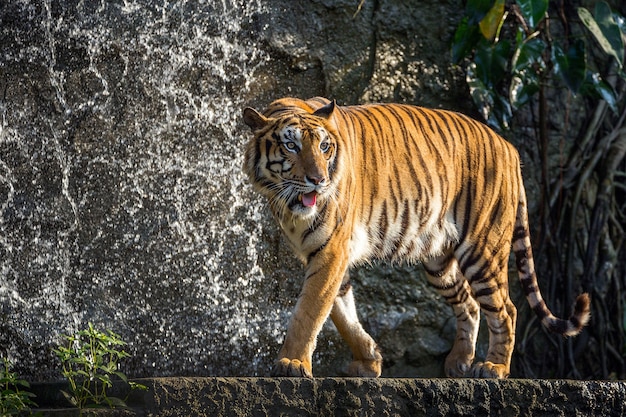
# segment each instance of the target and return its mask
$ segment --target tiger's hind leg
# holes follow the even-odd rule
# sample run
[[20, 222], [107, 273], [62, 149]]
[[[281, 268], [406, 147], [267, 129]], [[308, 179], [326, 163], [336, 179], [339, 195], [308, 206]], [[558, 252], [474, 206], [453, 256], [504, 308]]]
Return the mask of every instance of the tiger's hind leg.
[[348, 272], [346, 272], [343, 282], [338, 294], [335, 299], [330, 315], [332, 320], [342, 337], [350, 347], [353, 355], [353, 360], [347, 370], [348, 375], [352, 376], [369, 377], [377, 377], [381, 375], [382, 361], [382, 357], [376, 344], [369, 334], [364, 330], [358, 318]]
[[478, 304], [471, 294], [470, 286], [459, 270], [457, 261], [452, 257], [448, 255], [424, 263], [428, 279], [431, 284], [447, 301], [452, 307], [457, 320], [457, 327], [456, 336], [452, 350], [448, 355], [445, 362], [445, 374], [450, 377], [462, 377], [470, 370], [475, 354], [475, 347], [480, 321]]
[[481, 310], [485, 317], [489, 332], [489, 346], [485, 361], [474, 364], [469, 376], [480, 378], [505, 378], [509, 376], [511, 359], [515, 341], [515, 331], [517, 311], [509, 296], [508, 289], [508, 247], [505, 243], [482, 255], [476, 255], [473, 248], [462, 251], [465, 255], [459, 255], [461, 269], [471, 287], [472, 292], [479, 305]]

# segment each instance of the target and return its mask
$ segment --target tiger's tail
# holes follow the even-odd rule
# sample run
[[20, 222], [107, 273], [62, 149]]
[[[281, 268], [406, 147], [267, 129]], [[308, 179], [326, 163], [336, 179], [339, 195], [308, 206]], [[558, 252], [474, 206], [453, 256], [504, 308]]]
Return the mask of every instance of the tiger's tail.
[[586, 293], [580, 294], [576, 300], [573, 313], [568, 319], [562, 319], [554, 316], [545, 303], [538, 286], [531, 245], [529, 229], [527, 206], [525, 191], [522, 189], [520, 193], [520, 200], [518, 206], [513, 241], [513, 247], [520, 281], [528, 302], [530, 306], [546, 328], [555, 333], [565, 336], [576, 336], [586, 325], [590, 318], [590, 296]]

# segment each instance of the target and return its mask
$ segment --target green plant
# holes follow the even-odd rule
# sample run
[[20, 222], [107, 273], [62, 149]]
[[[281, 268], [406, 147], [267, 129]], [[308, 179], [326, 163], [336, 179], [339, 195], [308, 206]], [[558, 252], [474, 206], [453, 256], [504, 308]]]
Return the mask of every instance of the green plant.
[[[538, 334], [539, 330], [528, 321], [525, 328], [517, 329], [520, 336], [516, 356], [519, 376], [535, 377], [539, 373], [553, 377], [585, 377], [605, 378], [611, 375], [626, 376], [626, 342], [626, 333], [621, 322], [624, 316], [626, 275], [625, 261], [626, 188], [623, 184], [626, 168], [626, 75], [624, 69], [624, 46], [626, 42], [626, 8], [623, 2], [613, 2], [618, 10], [613, 10], [607, 1], [593, 1], [593, 11], [582, 6], [583, 0], [467, 0], [464, 17], [457, 29], [452, 46], [452, 61], [464, 67], [472, 100], [489, 125], [510, 136], [521, 132], [515, 126], [517, 114], [525, 115], [523, 148], [539, 164], [537, 215], [534, 247], [544, 293], [550, 305], [566, 313], [580, 287], [592, 294], [592, 325], [582, 338], [565, 341]], [[545, 344], [552, 346], [546, 354]]]
[[[467, 80], [473, 100], [489, 124], [499, 129], [509, 129], [513, 112], [527, 104], [533, 96], [540, 93], [550, 83], [563, 84], [573, 93], [604, 99], [613, 111], [617, 111], [617, 95], [611, 84], [606, 82], [598, 70], [590, 67], [587, 59], [588, 47], [582, 34], [558, 36], [551, 36], [548, 14], [549, 0], [516, 0], [507, 10], [504, 0], [468, 0], [466, 7], [466, 15], [457, 29], [452, 47], [452, 59], [456, 64], [471, 55], [467, 68]], [[593, 14], [583, 7], [576, 8], [581, 21], [606, 54], [614, 58], [621, 76], [625, 77], [623, 70], [625, 21], [622, 16], [613, 12], [605, 1], [597, 1]], [[509, 15], [513, 17], [513, 36], [503, 37], [501, 31]], [[562, 14], [561, 19], [568, 19]]]
[[38, 405], [30, 399], [36, 396], [26, 390], [30, 387], [27, 381], [18, 379], [16, 373], [12, 372], [12, 364], [7, 358], [2, 358], [3, 364], [0, 370], [0, 416], [5, 416], [18, 415], [25, 412], [30, 412], [30, 407], [35, 407]]
[[113, 376], [129, 384], [131, 389], [148, 389], [145, 386], [129, 381], [124, 373], [119, 371], [119, 361], [130, 356], [127, 352], [119, 349], [126, 344], [119, 335], [109, 330], [102, 332], [96, 329], [90, 322], [87, 329], [79, 331], [73, 335], [62, 335], [66, 342], [66, 346], [61, 346], [54, 351], [62, 363], [62, 373], [69, 383], [69, 392], [62, 392], [72, 404], [80, 409], [103, 407], [126, 407], [125, 401], [119, 398], [109, 396], [106, 391], [112, 387]]

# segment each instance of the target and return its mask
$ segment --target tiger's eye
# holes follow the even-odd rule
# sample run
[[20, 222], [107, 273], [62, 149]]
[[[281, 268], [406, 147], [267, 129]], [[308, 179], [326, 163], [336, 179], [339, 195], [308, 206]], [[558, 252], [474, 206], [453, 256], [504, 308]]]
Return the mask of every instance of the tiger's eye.
[[285, 145], [286, 148], [291, 151], [297, 151], [297, 147], [295, 143], [293, 142], [286, 142]]
[[324, 141], [320, 143], [320, 150], [325, 153], [326, 152], [330, 149], [330, 143], [328, 141]]

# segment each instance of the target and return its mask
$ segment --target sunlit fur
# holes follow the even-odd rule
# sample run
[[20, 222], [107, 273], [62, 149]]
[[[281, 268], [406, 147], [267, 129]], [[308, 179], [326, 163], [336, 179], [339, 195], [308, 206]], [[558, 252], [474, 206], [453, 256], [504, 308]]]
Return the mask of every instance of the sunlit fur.
[[[357, 317], [348, 271], [350, 266], [377, 258], [395, 262], [422, 262], [430, 282], [451, 305], [457, 318], [457, 332], [454, 345], [445, 362], [445, 371], [448, 376], [508, 377], [515, 338], [516, 309], [509, 297], [507, 270], [512, 242], [522, 286], [530, 305], [548, 329], [565, 336], [576, 335], [589, 320], [589, 298], [586, 293], [577, 298], [573, 316], [566, 320], [555, 318], [542, 300], [537, 283], [530, 242], [526, 198], [521, 175], [519, 157], [514, 147], [482, 124], [458, 113], [396, 104], [339, 107], [322, 97], [308, 100], [285, 98], [273, 102], [262, 114], [250, 108], [244, 109], [244, 120], [254, 133], [246, 148], [244, 170], [257, 190], [269, 200], [269, 207], [295, 252], [306, 265], [305, 280], [274, 371], [275, 375], [312, 376], [311, 359], [319, 331], [329, 315], [352, 351], [354, 360], [347, 369], [349, 375], [380, 376], [382, 358], [374, 341], [363, 329]], [[481, 310], [489, 327], [489, 348], [484, 362], [473, 363]]]

